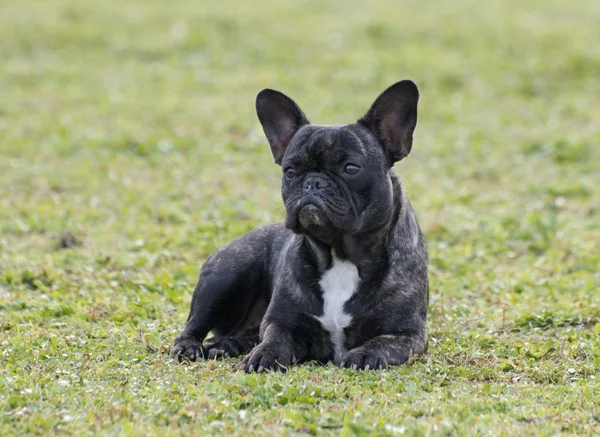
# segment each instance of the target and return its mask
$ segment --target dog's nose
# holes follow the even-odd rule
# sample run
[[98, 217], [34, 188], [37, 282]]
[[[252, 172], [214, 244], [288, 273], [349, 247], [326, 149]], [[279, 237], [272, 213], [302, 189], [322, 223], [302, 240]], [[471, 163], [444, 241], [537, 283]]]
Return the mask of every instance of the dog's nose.
[[304, 181], [303, 186], [304, 191], [308, 192], [313, 191], [317, 191], [325, 188], [328, 186], [328, 182], [324, 179], [319, 177], [309, 177]]

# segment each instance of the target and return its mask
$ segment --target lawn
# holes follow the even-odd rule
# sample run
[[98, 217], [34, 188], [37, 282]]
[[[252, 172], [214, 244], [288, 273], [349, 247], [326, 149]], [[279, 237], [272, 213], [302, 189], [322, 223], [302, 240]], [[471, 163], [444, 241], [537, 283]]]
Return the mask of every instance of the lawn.
[[[600, 3], [596, 0], [417, 1], [220, 1], [121, 1], [26, 0], [2, 2], [0, 12], [0, 435], [332, 435], [600, 435]], [[180, 365], [168, 361], [167, 348], [186, 320], [191, 294], [204, 259], [219, 246], [253, 227], [282, 220], [284, 212], [279, 192], [281, 169], [274, 164], [254, 110], [254, 96], [263, 87], [281, 89], [296, 100], [314, 123], [329, 124], [356, 121], [386, 86], [406, 77], [416, 81], [422, 93], [412, 155], [396, 165], [428, 240], [430, 255], [429, 353], [408, 365], [383, 371], [357, 372], [310, 364], [292, 368], [287, 374], [246, 375], [237, 370], [239, 359]]]

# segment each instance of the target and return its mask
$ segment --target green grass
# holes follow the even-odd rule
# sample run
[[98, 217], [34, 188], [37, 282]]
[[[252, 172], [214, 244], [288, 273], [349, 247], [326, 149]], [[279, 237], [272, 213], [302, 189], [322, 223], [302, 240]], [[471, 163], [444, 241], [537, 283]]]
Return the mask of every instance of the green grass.
[[[0, 13], [0, 435], [166, 435], [432, 435], [588, 435], [600, 433], [600, 80], [600, 5], [597, 0], [406, 2], [385, 1], [209, 2], [25, 0], [2, 3]], [[420, 118], [411, 157], [396, 165], [428, 239], [431, 259], [430, 352], [410, 365], [379, 372], [355, 372], [307, 364], [283, 374], [247, 375], [236, 371], [237, 359], [183, 366], [169, 362], [165, 351], [186, 320], [191, 293], [202, 262], [215, 248], [257, 225], [281, 220], [284, 212], [279, 195], [280, 169], [274, 165], [253, 109], [255, 93], [263, 87], [279, 88], [294, 98], [315, 123], [348, 123], [358, 118], [386, 86], [402, 78], [412, 78], [421, 89]]]

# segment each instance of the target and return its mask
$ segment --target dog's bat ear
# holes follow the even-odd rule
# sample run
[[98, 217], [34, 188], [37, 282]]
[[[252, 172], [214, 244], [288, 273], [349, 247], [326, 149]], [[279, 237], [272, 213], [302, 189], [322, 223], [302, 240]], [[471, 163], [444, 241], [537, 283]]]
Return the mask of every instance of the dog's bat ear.
[[392, 163], [399, 161], [407, 156], [410, 152], [412, 147], [413, 133], [417, 123], [417, 108], [419, 97], [418, 89], [414, 82], [407, 79], [393, 84], [378, 97], [364, 116], [357, 122], [369, 129], [379, 138], [390, 158]]
[[282, 158], [289, 143], [297, 131], [303, 126], [309, 123], [305, 115], [296, 103], [291, 99], [282, 93], [278, 91], [270, 89], [264, 89], [258, 93], [256, 100], [256, 111], [259, 119], [269, 143], [274, 160], [276, 164], [281, 165]]

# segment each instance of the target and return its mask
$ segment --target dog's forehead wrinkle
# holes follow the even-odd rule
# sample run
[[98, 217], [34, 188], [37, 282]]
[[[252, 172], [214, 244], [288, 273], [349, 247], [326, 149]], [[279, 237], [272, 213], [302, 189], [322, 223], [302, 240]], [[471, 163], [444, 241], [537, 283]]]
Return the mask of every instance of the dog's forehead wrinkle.
[[[330, 158], [332, 153], [342, 153], [344, 151], [366, 155], [367, 151], [365, 145], [369, 143], [370, 137], [366, 136], [364, 130], [356, 129], [356, 125], [350, 124], [348, 125], [306, 125], [299, 130], [294, 137], [286, 154], [289, 159], [294, 158], [302, 160], [313, 158], [319, 160]], [[335, 158], [340, 158], [340, 156], [332, 156]]]
[[311, 137], [315, 132], [314, 126], [308, 125], [303, 127], [296, 133], [292, 139], [284, 157], [287, 160], [296, 157], [300, 154], [305, 153], [305, 144], [309, 144]]
[[295, 139], [293, 150], [289, 155], [299, 162], [309, 164], [313, 162], [321, 164], [325, 162], [335, 164], [341, 161], [350, 159], [357, 156], [366, 156], [368, 152], [363, 139], [353, 131], [351, 125], [343, 126], [312, 126], [304, 131]]
[[308, 152], [320, 159], [326, 157], [327, 153], [333, 146], [339, 133], [339, 129], [336, 127], [323, 127], [319, 126], [314, 131], [306, 145]]
[[376, 149], [381, 149], [382, 145], [373, 132], [365, 127], [359, 124], [356, 124], [349, 126], [349, 131], [353, 134], [359, 139], [362, 146], [366, 148], [365, 152], [366, 154], [373, 153]]
[[346, 132], [354, 139], [354, 143], [358, 146], [358, 148], [362, 155], [366, 155], [366, 150], [362, 140], [361, 139], [352, 129], [346, 129], [345, 132]]

